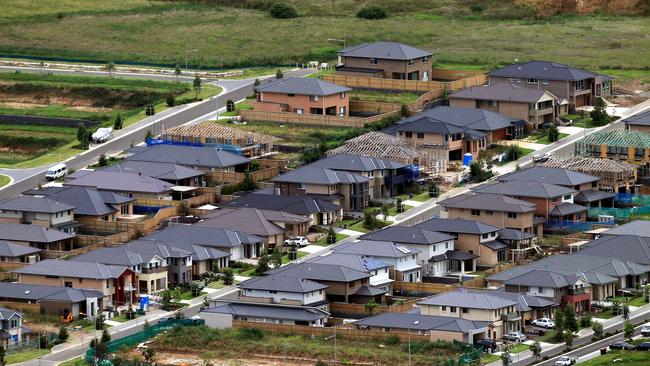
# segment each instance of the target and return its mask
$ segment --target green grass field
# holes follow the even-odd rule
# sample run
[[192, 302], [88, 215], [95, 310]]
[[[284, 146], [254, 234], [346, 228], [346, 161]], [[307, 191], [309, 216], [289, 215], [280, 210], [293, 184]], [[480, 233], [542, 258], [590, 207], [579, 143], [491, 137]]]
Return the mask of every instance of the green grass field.
[[[542, 144], [550, 144], [553, 142], [549, 141], [548, 136], [549, 135], [545, 134], [544, 135], [534, 141], [535, 143]], [[563, 133], [559, 133], [559, 137], [558, 140], [562, 139], [568, 136], [568, 134]]]
[[[322, 246], [327, 246], [331, 245], [331, 244], [327, 242], [327, 235], [314, 242], [313, 244], [315, 245]], [[337, 242], [338, 242], [348, 237], [348, 235], [337, 233], [335, 233], [336, 241]]]
[[[199, 51], [190, 55], [189, 62], [193, 65], [213, 68], [289, 64], [313, 60], [326, 61], [333, 60], [341, 44], [327, 39], [345, 39], [347, 45], [376, 40], [395, 40], [434, 51], [434, 60], [447, 64], [468, 64], [489, 67], [518, 60], [549, 59], [595, 69], [621, 69], [642, 70], [648, 67], [650, 56], [650, 21], [638, 16], [601, 15], [583, 16], [561, 15], [539, 19], [528, 18], [535, 13], [529, 8], [513, 5], [512, 1], [484, 1], [482, 11], [472, 11], [470, 2], [459, 0], [425, 0], [421, 2], [402, 0], [374, 0], [386, 7], [390, 16], [383, 20], [361, 20], [353, 16], [363, 3], [355, 0], [309, 1], [292, 0], [301, 16], [297, 18], [280, 20], [271, 18], [266, 11], [244, 8], [269, 6], [270, 1], [244, 1], [220, 0], [208, 2], [129, 0], [114, 2], [64, 0], [43, 6], [36, 0], [5, 0], [0, 22], [3, 31], [0, 37], [0, 52], [5, 54], [83, 59], [171, 64], [184, 63], [185, 46]], [[241, 9], [225, 5], [241, 3]], [[513, 35], [525, 42], [513, 41]], [[77, 36], [83, 28], [83, 37]]]
[[25, 350], [5, 356], [5, 362], [8, 364], [20, 363], [40, 357], [50, 353], [50, 349], [28, 349], [30, 350]]
[[25, 167], [45, 165], [52, 162], [64, 160], [67, 157], [83, 151], [76, 148], [79, 142], [76, 139], [76, 128], [72, 128], [45, 126], [5, 125], [0, 125], [0, 146], [5, 148], [0, 153], [0, 167], [22, 168]]
[[385, 93], [370, 91], [355, 90], [350, 93], [350, 100], [370, 101], [392, 103], [407, 104], [415, 102], [420, 96], [416, 94], [412, 93]]
[[621, 366], [645, 366], [650, 364], [650, 353], [647, 352], [616, 350], [608, 350], [607, 354], [584, 362], [579, 363], [582, 366], [609, 366], [613, 364]]
[[7, 175], [0, 174], [0, 187], [2, 187], [10, 183], [10, 177], [6, 176]]

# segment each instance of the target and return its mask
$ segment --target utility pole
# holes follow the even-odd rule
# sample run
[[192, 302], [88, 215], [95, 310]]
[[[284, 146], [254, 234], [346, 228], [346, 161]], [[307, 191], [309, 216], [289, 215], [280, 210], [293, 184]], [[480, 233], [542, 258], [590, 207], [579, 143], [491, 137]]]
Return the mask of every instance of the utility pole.
[[187, 47], [187, 42], [185, 45], [185, 72], [186, 70], [185, 79], [186, 84], [188, 81], [187, 77], [188, 75], [188, 54], [194, 52], [198, 52], [198, 49], [188, 50]]

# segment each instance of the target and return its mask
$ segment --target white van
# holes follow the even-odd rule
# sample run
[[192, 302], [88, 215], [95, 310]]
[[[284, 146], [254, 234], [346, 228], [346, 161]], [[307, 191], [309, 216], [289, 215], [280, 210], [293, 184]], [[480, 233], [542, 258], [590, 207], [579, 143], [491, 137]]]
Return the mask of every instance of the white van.
[[68, 172], [67, 166], [65, 164], [61, 163], [47, 169], [46, 173], [45, 175], [47, 180], [56, 180], [65, 176]]
[[641, 329], [641, 333], [643, 337], [649, 337], [650, 335], [650, 323], [645, 323], [647, 324], [642, 325]]

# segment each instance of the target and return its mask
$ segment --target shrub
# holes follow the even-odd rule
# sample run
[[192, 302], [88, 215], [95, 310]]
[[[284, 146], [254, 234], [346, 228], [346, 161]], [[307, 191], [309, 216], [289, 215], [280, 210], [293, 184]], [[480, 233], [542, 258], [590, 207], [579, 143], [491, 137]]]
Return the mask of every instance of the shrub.
[[235, 111], [235, 103], [231, 100], [230, 99], [226, 101], [226, 108], [227, 112], [231, 112]]
[[234, 282], [234, 273], [231, 268], [226, 268], [224, 272], [223, 283], [228, 286], [233, 284]]
[[279, 68], [276, 72], [276, 79], [282, 79], [283, 77], [283, 73]]
[[594, 333], [594, 337], [597, 339], [599, 339], [603, 337], [603, 326], [601, 323], [597, 322], [593, 322], [591, 326]]
[[69, 335], [66, 328], [64, 327], [62, 327], [59, 329], [58, 338], [59, 343], [65, 343], [69, 337]]
[[555, 125], [551, 125], [548, 129], [547, 136], [548, 134], [548, 139], [550, 142], [554, 142], [558, 140], [559, 138], [559, 131], [557, 126]]
[[470, 6], [470, 10], [474, 13], [481, 13], [483, 12], [485, 8], [483, 4], [473, 4]]
[[260, 340], [264, 338], [264, 333], [260, 330], [256, 328], [246, 328], [238, 330], [237, 335], [238, 338], [246, 340]]
[[408, 105], [404, 104], [402, 104], [400, 108], [400, 112], [401, 116], [406, 117], [408, 116], [409, 112]]
[[385, 9], [379, 6], [374, 6], [366, 6], [360, 9], [356, 16], [359, 18], [370, 19], [372, 20], [377, 19], [385, 19], [388, 15]]
[[105, 154], [101, 154], [98, 160], [98, 164], [100, 167], [104, 167], [108, 165], [108, 162]]
[[166, 99], [166, 103], [168, 107], [173, 107], [175, 104], [175, 96], [171, 94], [169, 94]]
[[388, 345], [398, 345], [402, 342], [401, 341], [399, 337], [395, 335], [392, 335], [388, 337], [385, 342]]
[[285, 19], [294, 18], [298, 16], [296, 9], [292, 6], [283, 2], [276, 2], [270, 9], [270, 14], [273, 18], [280, 19]]

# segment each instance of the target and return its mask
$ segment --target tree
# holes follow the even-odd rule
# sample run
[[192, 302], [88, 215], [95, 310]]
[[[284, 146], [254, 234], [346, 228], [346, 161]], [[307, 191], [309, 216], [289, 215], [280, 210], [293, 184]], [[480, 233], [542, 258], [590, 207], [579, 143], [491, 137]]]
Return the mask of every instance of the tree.
[[113, 72], [115, 71], [116, 67], [115, 63], [113, 61], [109, 61], [106, 65], [105, 67], [107, 72], [109, 73], [109, 77], [113, 78]]
[[477, 182], [482, 182], [488, 179], [492, 176], [492, 172], [490, 171], [486, 171], [484, 170], [481, 162], [477, 161], [473, 161], [470, 165], [470, 173], [471, 179]]
[[627, 320], [624, 324], [624, 336], [626, 339], [630, 339], [633, 337], [634, 333], [634, 325], [628, 321]]
[[588, 314], [583, 314], [583, 315], [580, 320], [580, 326], [583, 327], [590, 327], [592, 324], [592, 319], [590, 315]]
[[510, 145], [505, 152], [506, 156], [509, 161], [514, 161], [519, 159], [523, 154], [523, 152], [521, 148], [517, 145]]
[[115, 130], [119, 130], [123, 128], [123, 119], [120, 113], [118, 113], [115, 118], [114, 123], [113, 129]]
[[104, 167], [108, 165], [108, 162], [105, 154], [101, 154], [99, 158], [98, 159], [98, 164], [100, 167]]
[[145, 115], [150, 116], [154, 115], [155, 113], [155, 108], [153, 104], [152, 104], [145, 106]]
[[60, 327], [58, 335], [58, 339], [59, 343], [65, 343], [69, 337], [69, 335], [66, 328], [64, 327]]
[[145, 140], [149, 140], [149, 139], [153, 138], [153, 135], [151, 131], [152, 130], [148, 130], [146, 136], [145, 135]]
[[203, 281], [192, 281], [190, 284], [190, 291], [193, 297], [199, 296], [205, 285]]
[[4, 366], [6, 364], [5, 360], [5, 356], [6, 352], [4, 347], [1, 343], [0, 346], [0, 366]]
[[389, 214], [390, 207], [387, 203], [383, 203], [381, 206], [381, 212], [384, 218], [386, 221]]
[[591, 327], [594, 333], [594, 337], [598, 339], [602, 338], [603, 334], [603, 326], [601, 323], [597, 322], [593, 322]]
[[529, 348], [532, 353], [535, 360], [537, 360], [541, 359], [542, 355], [541, 356], [542, 350], [541, 344], [537, 341], [533, 341], [535, 342]]
[[574, 337], [572, 332], [568, 330], [567, 329], [564, 333], [564, 341], [567, 347], [570, 348], [572, 347], [573, 343], [573, 339]]
[[643, 289], [643, 294], [645, 302], [648, 303], [650, 302], [650, 286], [645, 286]]
[[95, 329], [98, 330], [102, 330], [104, 329], [104, 325], [105, 317], [103, 314], [98, 314], [95, 320]]
[[502, 365], [505, 366], [510, 366], [512, 362], [511, 354], [509, 349], [506, 349], [503, 353], [502, 351], [501, 357]]
[[102, 333], [101, 340], [102, 343], [106, 343], [111, 341], [111, 337], [107, 330], [105, 328]]
[[155, 350], [152, 348], [147, 348], [142, 351], [142, 356], [147, 363], [151, 364], [155, 355]]
[[327, 236], [327, 240], [326, 240], [328, 244], [334, 244], [336, 241], [336, 233], [333, 228], [334, 227], [330, 227], [328, 230]]
[[276, 2], [270, 9], [270, 14], [273, 18], [280, 19], [285, 19], [294, 18], [298, 16], [296, 9], [292, 6], [283, 2]]
[[590, 113], [590, 116], [593, 122], [597, 125], [602, 125], [610, 122], [611, 120], [605, 109], [606, 105], [605, 101], [599, 97], [596, 101], [594, 108]]
[[364, 7], [360, 9], [356, 15], [359, 18], [374, 20], [377, 19], [385, 19], [388, 15], [385, 9], [379, 6], [370, 5]]
[[189, 209], [186, 203], [186, 202], [181, 201], [181, 202], [178, 207], [177, 210], [179, 216], [188, 216], [189, 214]]
[[104, 343], [96, 341], [95, 348], [94, 346], [95, 352], [95, 359], [103, 359], [107, 357], [109, 352], [106, 343]]
[[550, 142], [553, 142], [558, 141], [559, 137], [559, 131], [557, 126], [553, 124], [548, 129], [547, 135]]
[[628, 304], [623, 304], [622, 307], [622, 316], [625, 321], [629, 320], [629, 314], [630, 310]]
[[176, 63], [174, 71], [174, 75], [177, 83], [178, 82], [180, 81], [181, 74], [182, 76], [182, 71], [178, 63], [177, 65]]
[[269, 270], [269, 257], [268, 255], [265, 251], [261, 256], [255, 269], [255, 273], [259, 275], [263, 274]]
[[396, 201], [396, 209], [397, 213], [402, 213], [403, 211], [403, 202], [401, 198], [398, 198]]
[[565, 307], [565, 326], [566, 330], [573, 332], [577, 331], [579, 329], [578, 322], [576, 316], [575, 311], [572, 305], [568, 304]]
[[279, 268], [282, 264], [282, 254], [279, 249], [277, 247], [273, 249], [270, 259], [270, 263], [273, 267], [274, 268]]
[[565, 313], [561, 309], [557, 309], [554, 314], [555, 328], [554, 326], [555, 331], [555, 335], [554, 337], [556, 341], [561, 341], [562, 339], [565, 327], [565, 321], [564, 323]]
[[202, 85], [202, 81], [199, 75], [197, 74], [196, 73], [193, 83], [193, 87], [195, 92], [196, 98], [194, 99], [199, 99], [199, 97], [201, 90]]
[[436, 197], [438, 196], [439, 188], [435, 182], [430, 182], [428, 185], [428, 193], [429, 197]]
[[173, 107], [175, 104], [175, 96], [173, 94], [169, 94], [166, 98], [166, 105], [169, 107]]
[[614, 315], [619, 315], [621, 309], [621, 305], [619, 300], [613, 300], [612, 303], [612, 311]]
[[364, 228], [371, 230], [375, 229], [377, 225], [377, 219], [375, 218], [374, 211], [369, 210], [365, 210], [364, 213], [364, 219], [363, 224]]
[[373, 314], [374, 310], [378, 305], [375, 301], [371, 299], [371, 300], [367, 302], [364, 306], [365, 310], [371, 315]]
[[261, 83], [259, 79], [257, 77], [254, 81], [254, 82], [253, 86], [255, 87], [260, 85]]
[[230, 286], [231, 285], [234, 283], [234, 273], [231, 268], [226, 268], [223, 274], [224, 275], [223, 280], [224, 285]]
[[235, 104], [233, 100], [228, 99], [226, 102], [226, 108], [227, 112], [234, 112], [235, 110]]
[[403, 117], [407, 117], [409, 114], [409, 109], [407, 104], [402, 104], [400, 108], [400, 115]]
[[283, 73], [279, 68], [276, 72], [276, 79], [282, 79], [283, 77]]
[[84, 123], [79, 123], [77, 133], [77, 140], [78, 140], [80, 144], [80, 148], [84, 150], [88, 148], [88, 131]]

